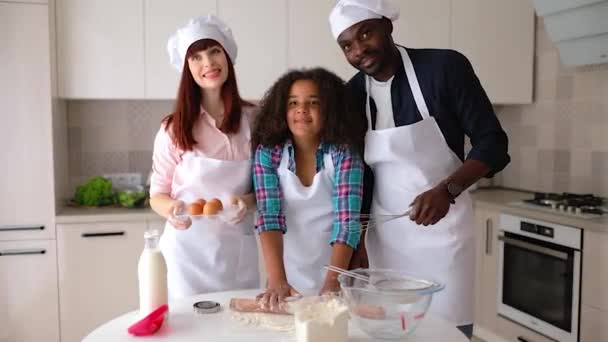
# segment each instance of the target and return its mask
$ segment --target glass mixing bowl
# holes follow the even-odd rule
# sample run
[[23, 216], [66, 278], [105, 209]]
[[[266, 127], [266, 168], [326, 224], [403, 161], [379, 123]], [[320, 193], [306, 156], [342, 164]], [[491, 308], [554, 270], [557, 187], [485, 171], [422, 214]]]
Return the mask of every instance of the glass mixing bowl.
[[424, 318], [432, 299], [433, 294], [443, 289], [444, 285], [434, 280], [399, 271], [383, 269], [358, 269], [350, 271], [361, 276], [369, 278], [369, 282], [343, 274], [338, 277], [342, 290], [343, 295], [348, 305], [352, 321], [364, 332], [375, 339], [396, 340], [403, 340], [413, 332]]

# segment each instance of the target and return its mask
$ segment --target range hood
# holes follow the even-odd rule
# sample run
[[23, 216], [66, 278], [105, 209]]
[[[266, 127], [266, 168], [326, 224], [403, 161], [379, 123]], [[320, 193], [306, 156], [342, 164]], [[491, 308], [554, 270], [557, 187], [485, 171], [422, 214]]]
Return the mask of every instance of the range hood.
[[558, 48], [562, 64], [569, 66], [577, 66], [593, 64], [608, 63], [608, 0], [533, 0], [537, 15], [543, 18], [545, 28], [550, 38]]

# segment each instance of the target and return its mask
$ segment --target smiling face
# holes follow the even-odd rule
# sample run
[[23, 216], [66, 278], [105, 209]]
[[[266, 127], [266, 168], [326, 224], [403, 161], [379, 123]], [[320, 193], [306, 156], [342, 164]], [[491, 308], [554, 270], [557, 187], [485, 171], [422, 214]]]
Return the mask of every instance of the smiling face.
[[391, 57], [390, 53], [393, 45], [391, 36], [392, 30], [392, 25], [388, 19], [370, 19], [355, 24], [344, 31], [338, 36], [337, 41], [347, 60], [352, 66], [368, 75], [378, 79], [383, 79], [391, 68]]
[[227, 57], [222, 47], [218, 44], [199, 51], [192, 54], [188, 57], [188, 65], [193, 78], [200, 87], [208, 90], [221, 88], [228, 77], [229, 70], [228, 66]]
[[311, 80], [298, 80], [293, 83], [290, 89], [287, 106], [287, 119], [288, 127], [295, 139], [310, 139], [317, 140], [319, 139], [322, 126], [321, 110], [321, 105], [319, 97], [319, 92], [317, 84]]

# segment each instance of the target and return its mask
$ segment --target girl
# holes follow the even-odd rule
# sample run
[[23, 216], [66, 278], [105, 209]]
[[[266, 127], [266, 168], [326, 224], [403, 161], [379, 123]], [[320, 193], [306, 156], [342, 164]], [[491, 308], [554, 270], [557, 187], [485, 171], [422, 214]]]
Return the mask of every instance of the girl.
[[359, 216], [361, 208], [363, 165], [360, 154], [365, 129], [355, 120], [351, 120], [345, 97], [345, 85], [341, 79], [327, 70], [318, 68], [310, 70], [291, 71], [280, 78], [268, 92], [263, 100], [253, 133], [252, 144], [256, 147], [254, 159], [254, 186], [257, 202], [257, 215], [256, 227], [259, 232], [268, 279], [267, 290], [257, 298], [264, 304], [274, 308], [286, 297], [296, 295], [300, 291], [314, 289], [322, 293], [340, 290], [336, 273], [322, 270], [326, 263], [347, 269], [353, 252], [360, 240], [360, 225]]
[[[169, 295], [173, 299], [208, 292], [258, 287], [259, 283], [256, 240], [253, 234], [253, 217], [246, 210], [255, 206], [255, 199], [251, 191], [251, 158], [250, 136], [251, 106], [240, 98], [233, 66], [237, 53], [237, 48], [229, 28], [215, 16], [210, 15], [192, 20], [169, 40], [168, 46], [171, 62], [182, 74], [174, 112], [165, 118], [155, 139], [153, 157], [153, 174], [151, 180], [151, 205], [154, 211], [168, 220], [159, 244], [167, 262]], [[198, 199], [225, 198], [231, 196], [239, 209], [232, 210], [231, 224], [217, 220], [193, 220], [175, 217], [175, 213], [184, 211], [184, 206]]]

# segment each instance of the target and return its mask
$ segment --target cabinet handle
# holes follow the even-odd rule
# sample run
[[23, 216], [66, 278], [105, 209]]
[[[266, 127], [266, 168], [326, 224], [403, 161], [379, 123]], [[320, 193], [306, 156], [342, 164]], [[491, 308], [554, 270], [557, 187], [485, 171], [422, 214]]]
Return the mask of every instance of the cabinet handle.
[[125, 235], [125, 231], [119, 231], [117, 232], [111, 232], [91, 233], [82, 233], [82, 235], [80, 235], [84, 238], [96, 238], [100, 237], [117, 236], [121, 236]]
[[11, 231], [21, 231], [40, 230], [44, 230], [45, 227], [43, 226], [0, 226], [0, 232]]
[[45, 254], [47, 250], [43, 249], [21, 249], [17, 250], [8, 250], [0, 251], [0, 256], [11, 256], [24, 255], [28, 255]]
[[485, 254], [489, 256], [492, 252], [492, 238], [493, 234], [492, 229], [492, 221], [489, 217], [486, 221], [486, 235]]

